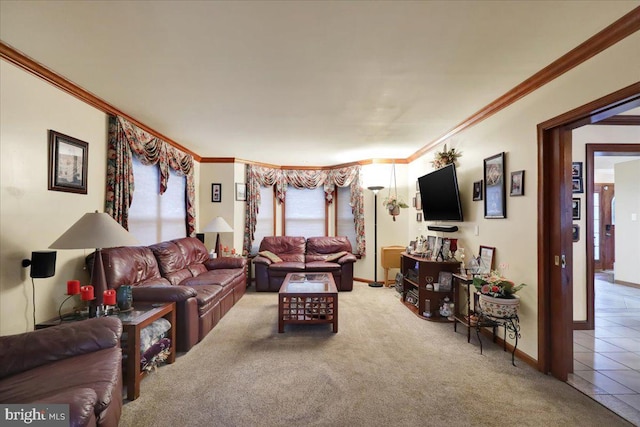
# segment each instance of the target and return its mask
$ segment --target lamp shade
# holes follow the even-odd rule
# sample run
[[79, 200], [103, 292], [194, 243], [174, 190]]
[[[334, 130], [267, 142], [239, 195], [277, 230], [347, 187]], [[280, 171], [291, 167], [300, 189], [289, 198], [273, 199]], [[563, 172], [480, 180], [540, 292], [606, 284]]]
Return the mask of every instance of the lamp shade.
[[82, 217], [54, 242], [48, 247], [54, 249], [77, 249], [100, 248], [108, 248], [122, 246], [140, 245], [136, 238], [126, 230], [108, 214], [97, 212], [91, 213], [87, 213]]
[[233, 232], [234, 230], [222, 217], [218, 216], [208, 223], [202, 230], [204, 232]]

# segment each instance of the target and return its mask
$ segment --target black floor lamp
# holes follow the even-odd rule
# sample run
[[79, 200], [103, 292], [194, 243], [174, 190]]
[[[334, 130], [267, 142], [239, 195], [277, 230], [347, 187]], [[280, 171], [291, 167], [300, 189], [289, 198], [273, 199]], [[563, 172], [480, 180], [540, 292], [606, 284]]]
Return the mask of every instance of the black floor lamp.
[[382, 287], [383, 285], [382, 283], [378, 282], [377, 277], [377, 262], [378, 264], [377, 255], [377, 211], [378, 207], [377, 200], [377, 195], [380, 190], [384, 188], [383, 186], [369, 186], [371, 187], [366, 187], [374, 193], [374, 277], [375, 281], [369, 284], [370, 287]]

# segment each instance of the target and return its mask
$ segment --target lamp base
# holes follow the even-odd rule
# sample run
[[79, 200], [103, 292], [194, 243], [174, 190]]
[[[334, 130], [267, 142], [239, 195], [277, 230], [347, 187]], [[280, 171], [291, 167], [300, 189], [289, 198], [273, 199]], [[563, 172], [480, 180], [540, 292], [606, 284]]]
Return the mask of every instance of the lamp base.
[[377, 288], [382, 287], [383, 287], [383, 284], [379, 282], [370, 282], [368, 285], [368, 286]]

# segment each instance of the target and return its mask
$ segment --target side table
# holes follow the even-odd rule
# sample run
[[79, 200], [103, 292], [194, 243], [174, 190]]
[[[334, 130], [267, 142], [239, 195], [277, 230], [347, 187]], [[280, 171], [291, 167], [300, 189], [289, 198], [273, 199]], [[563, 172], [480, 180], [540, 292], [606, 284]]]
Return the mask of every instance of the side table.
[[[140, 396], [140, 381], [147, 373], [141, 369], [140, 362], [141, 357], [140, 350], [140, 333], [142, 329], [160, 318], [166, 318], [171, 324], [170, 335], [171, 345], [167, 363], [172, 364], [175, 360], [175, 326], [176, 322], [175, 313], [175, 302], [157, 304], [145, 303], [134, 303], [134, 308], [127, 312], [122, 312], [111, 315], [118, 317], [122, 321], [123, 331], [127, 333], [126, 347], [121, 350], [126, 357], [126, 369], [123, 380], [127, 391], [127, 399], [134, 400]], [[63, 316], [63, 320], [58, 317], [36, 324], [35, 329], [40, 329], [70, 322], [86, 320], [86, 317], [76, 316]]]

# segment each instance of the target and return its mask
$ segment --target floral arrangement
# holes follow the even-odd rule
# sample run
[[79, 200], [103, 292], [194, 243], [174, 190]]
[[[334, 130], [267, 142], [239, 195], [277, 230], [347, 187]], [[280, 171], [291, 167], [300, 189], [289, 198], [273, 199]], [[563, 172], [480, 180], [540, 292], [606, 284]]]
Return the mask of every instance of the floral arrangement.
[[501, 276], [494, 270], [489, 276], [483, 277], [474, 277], [473, 284], [477, 291], [483, 294], [496, 298], [511, 299], [515, 298], [514, 294], [523, 288], [526, 284], [522, 284], [515, 286], [514, 282]]
[[392, 210], [396, 207], [404, 208], [408, 208], [409, 206], [403, 201], [396, 196], [398, 195], [390, 195], [384, 199], [382, 204], [383, 204], [387, 209]]
[[445, 143], [443, 151], [436, 153], [434, 159], [432, 163], [435, 169], [439, 169], [451, 163], [455, 163], [462, 154], [463, 153], [459, 152], [454, 148], [448, 150]]

